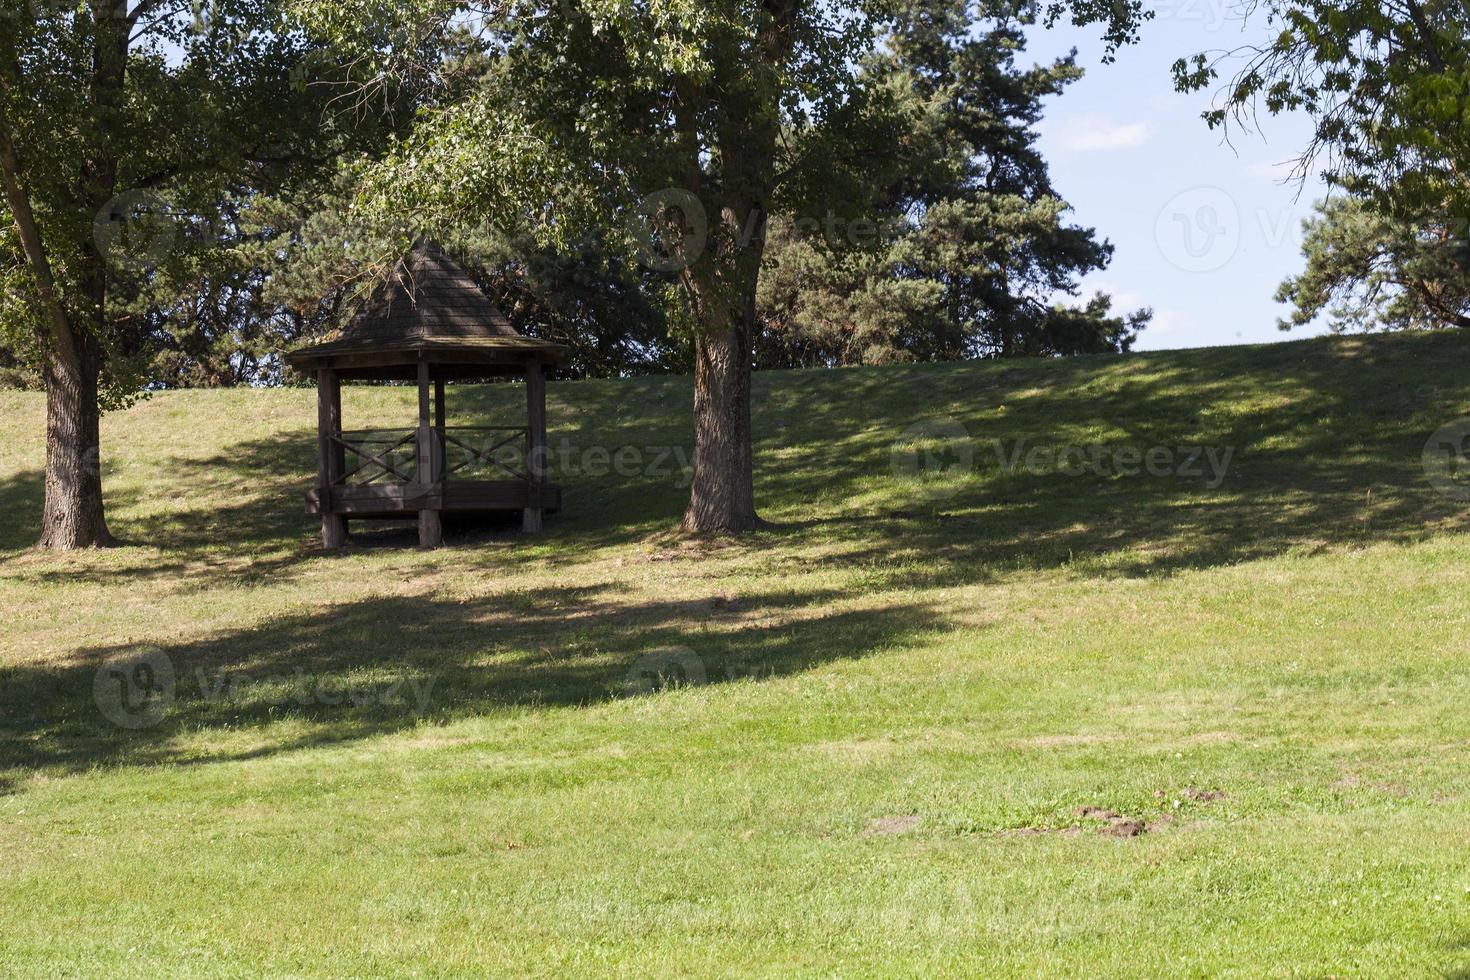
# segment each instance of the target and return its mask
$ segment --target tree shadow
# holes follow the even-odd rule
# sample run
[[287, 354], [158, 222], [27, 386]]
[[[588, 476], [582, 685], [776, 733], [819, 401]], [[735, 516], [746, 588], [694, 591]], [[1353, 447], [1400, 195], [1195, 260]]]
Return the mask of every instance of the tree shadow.
[[[988, 364], [963, 371], [941, 364], [819, 372], [766, 372], [756, 375], [757, 497], [780, 530], [754, 537], [743, 547], [793, 552], [820, 546], [829, 564], [892, 567], [894, 582], [940, 586], [982, 582], [1019, 571], [1073, 566], [1092, 574], [1148, 576], [1341, 545], [1414, 541], [1464, 522], [1465, 505], [1434, 493], [1420, 468], [1425, 439], [1470, 406], [1470, 384], [1459, 375], [1467, 338], [1449, 334], [1320, 340], [1253, 348]], [[116, 531], [129, 540], [159, 547], [168, 558], [113, 562], [106, 570], [27, 571], [27, 575], [184, 577], [201, 589], [245, 576], [278, 576], [321, 554], [301, 497], [315, 476], [315, 432], [306, 424], [228, 443], [212, 457], [166, 460], [149, 486], [172, 496], [166, 507], [135, 508], [137, 487], [109, 491]], [[676, 524], [688, 497], [690, 379], [675, 377], [551, 386], [551, 477], [563, 487], [564, 509], [549, 522], [537, 558], [554, 567], [582, 563], [590, 551], [641, 543]], [[1010, 466], [1030, 448], [1060, 450], [1068, 446], [1228, 450], [1231, 461], [1217, 487], [1201, 475], [1125, 476], [1110, 472], [1061, 473]], [[966, 477], [936, 488], [895, 473], [896, 452], [907, 428], [946, 419], [962, 427], [971, 459]], [[461, 386], [451, 392], [451, 414], [462, 422], [516, 419], [522, 393], [511, 385]], [[471, 562], [492, 562], [525, 540], [510, 531], [454, 535], [449, 540]], [[39, 504], [39, 482], [23, 473], [0, 484], [0, 497], [20, 513]], [[376, 423], [407, 416], [409, 392], [376, 393]]]
[[[852, 397], [828, 412], [781, 378], [770, 379], [767, 408], [802, 425], [779, 427], [797, 442], [785, 452], [800, 463], [768, 471], [761, 485], [766, 500], [822, 502], [828, 513], [799, 517], [785, 528], [791, 541], [820, 536], [846, 546], [841, 560], [864, 566], [881, 560], [896, 568], [892, 584], [950, 586], [983, 581], [1008, 571], [1078, 566], [1089, 574], [1149, 576], [1331, 547], [1412, 542], [1465, 526], [1466, 503], [1435, 492], [1422, 469], [1426, 441], [1441, 426], [1467, 414], [1470, 387], [1453, 368], [1467, 350], [1464, 336], [1333, 339], [1268, 347], [1102, 359], [1084, 358], [1045, 365], [1045, 377], [1031, 365], [999, 365], [974, 374], [975, 386], [957, 390], [931, 365], [855, 373]], [[936, 482], [895, 477], [880, 490], [908, 426], [951, 421], [967, 434], [973, 461], [965, 478]], [[1157, 446], [1182, 463], [1193, 448], [1231, 454], [1218, 485], [1201, 459], [1192, 473], [1120, 475], [1111, 464], [1115, 448], [1145, 453]], [[1036, 447], [1057, 453], [1070, 447], [1107, 450], [1102, 471], [1014, 466]], [[903, 405], [894, 392], [905, 389], [927, 393], [923, 405]], [[866, 425], [854, 405], [867, 405], [883, 425]]]
[[946, 616], [938, 607], [911, 602], [861, 612], [832, 610], [837, 592], [819, 590], [698, 599], [632, 601], [608, 584], [510, 592], [471, 601], [394, 595], [334, 606], [254, 627], [181, 642], [80, 648], [62, 664], [10, 665], [0, 673], [0, 791], [12, 790], [28, 772], [71, 773], [108, 765], [196, 764], [262, 756], [359, 739], [529, 706], [551, 710], [646, 694], [673, 684], [725, 683], [791, 675], [837, 659], [856, 659], [945, 627]]
[[[406, 677], [436, 677], [428, 718], [450, 720], [524, 704], [563, 709], [619, 695], [641, 657], [687, 646], [712, 681], [790, 673], [944, 629], [949, 619], [935, 604], [910, 599], [916, 592], [987, 583], [1040, 570], [1092, 576], [1157, 576], [1298, 552], [1417, 540], [1464, 525], [1465, 503], [1436, 494], [1421, 469], [1425, 440], [1470, 405], [1470, 383], [1458, 369], [1470, 339], [1450, 335], [1315, 341], [1272, 348], [987, 366], [965, 371], [931, 365], [864, 371], [763, 374], [756, 380], [757, 494], [780, 527], [714, 547], [746, 572], [814, 574], [779, 593], [745, 595], [732, 605], [619, 594], [614, 586], [549, 585], [473, 601], [386, 595], [161, 647], [180, 684], [172, 711], [158, 726], [134, 732], [107, 721], [93, 699], [99, 669], [131, 646], [80, 649], [62, 664], [12, 665], [0, 677], [0, 765], [11, 773], [141, 762], [189, 762], [365, 737], [421, 723], [413, 707], [376, 700], [342, 704], [289, 693], [299, 670], [309, 683], [386, 685]], [[226, 442], [212, 457], [158, 462], [144, 482], [123, 480], [108, 493], [118, 533], [160, 550], [96, 563], [33, 561], [9, 565], [4, 574], [30, 582], [140, 578], [200, 592], [294, 574], [322, 556], [301, 497], [314, 476], [315, 435], [307, 424]], [[541, 538], [527, 539], [509, 527], [481, 528], [451, 537], [451, 561], [461, 569], [507, 575], [533, 551], [540, 584], [605, 549], [639, 546], [677, 520], [689, 492], [678, 471], [656, 472], [652, 454], [688, 452], [688, 378], [551, 386], [552, 441], [568, 440], [578, 472], [552, 472], [564, 489], [564, 507]], [[1235, 453], [1217, 487], [1195, 477], [1042, 472], [1006, 467], [987, 446], [990, 439], [1050, 446], [1220, 447]], [[895, 473], [894, 453], [907, 426], [937, 417], [961, 424], [975, 459], [959, 478], [932, 483]], [[503, 385], [461, 389], [452, 396], [460, 415], [493, 421], [515, 414], [520, 392]], [[23, 471], [0, 480], [0, 502], [13, 514], [39, 509], [40, 475]], [[213, 753], [178, 748], [180, 733], [217, 731], [256, 745]], [[903, 593], [878, 611], [842, 611], [833, 581], [843, 592]], [[412, 546], [413, 535], [388, 528], [356, 548]], [[253, 678], [241, 696], [210, 695], [211, 686], [233, 673]], [[11, 523], [0, 541], [22, 548], [30, 541]], [[634, 447], [640, 465], [616, 466], [621, 447]], [[394, 392], [374, 396], [395, 412]]]
[[[175, 458], [153, 464], [145, 487], [104, 472], [104, 489], [110, 527], [124, 544], [104, 564], [51, 566], [30, 562], [21, 570], [12, 565], [4, 575], [41, 583], [136, 580], [168, 580], [198, 590], [270, 579], [288, 573], [301, 563], [320, 556], [316, 524], [306, 513], [304, 495], [315, 473], [315, 430], [295, 428], [266, 437], [229, 443], [213, 455], [200, 458]], [[16, 513], [40, 513], [43, 489], [39, 476], [12, 489], [0, 484], [0, 500], [13, 499]], [[19, 536], [0, 538], [7, 550], [18, 551], [34, 543]]]
[[[33, 545], [38, 538], [44, 489], [44, 474], [39, 470], [0, 475], [0, 512], [8, 516], [0, 526], [0, 552], [21, 550]], [[32, 520], [25, 518], [33, 514]]]

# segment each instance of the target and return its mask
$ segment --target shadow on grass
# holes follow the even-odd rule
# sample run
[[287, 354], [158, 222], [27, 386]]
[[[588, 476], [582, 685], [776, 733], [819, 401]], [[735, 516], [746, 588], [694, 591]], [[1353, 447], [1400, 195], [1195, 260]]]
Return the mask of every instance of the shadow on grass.
[[38, 470], [20, 472], [0, 477], [0, 512], [7, 516], [0, 526], [0, 551], [17, 551], [33, 545], [38, 538], [44, 492], [44, 474]]
[[[750, 547], [799, 553], [805, 545], [821, 546], [826, 563], [895, 567], [895, 584], [963, 585], [1018, 571], [1074, 566], [1093, 574], [1147, 576], [1346, 544], [1415, 541], [1464, 521], [1465, 505], [1434, 494], [1420, 469], [1424, 441], [1442, 424], [1468, 411], [1470, 384], [1460, 371], [1467, 338], [1449, 335], [1336, 339], [1261, 347], [961, 366], [939, 365], [756, 375], [757, 497], [781, 531], [757, 537]], [[278, 576], [317, 554], [315, 524], [304, 512], [301, 496], [315, 474], [315, 431], [299, 426], [224, 446], [214, 457], [164, 462], [152, 486], [177, 495], [164, 507], [134, 508], [129, 486], [109, 491], [115, 531], [129, 540], [165, 549], [170, 559], [118, 563], [98, 572], [27, 570], [27, 575], [189, 577], [202, 590], [251, 576]], [[687, 478], [677, 465], [692, 456], [688, 416], [689, 378], [654, 378], [551, 386], [552, 478], [563, 486], [564, 508], [549, 524], [541, 553], [551, 565], [580, 563], [592, 549], [634, 544], [675, 525], [688, 498]], [[1088, 472], [1078, 476], [1006, 468], [1000, 459], [1020, 448], [1062, 449], [1069, 446], [1208, 448], [1232, 454], [1223, 482], [1213, 489], [1203, 476], [1126, 477]], [[936, 496], [893, 474], [894, 445], [910, 424], [949, 419], [968, 432], [974, 472]], [[522, 393], [511, 385], [453, 389], [450, 410], [459, 422], [517, 419]], [[494, 563], [519, 539], [480, 535], [449, 537], [471, 563]], [[25, 473], [0, 486], [11, 513], [38, 512], [40, 482]], [[625, 448], [637, 464], [622, 473], [611, 461]], [[505, 549], [474, 547], [504, 541]]]
[[[826, 513], [797, 517], [789, 535], [838, 543], [842, 561], [861, 566], [882, 562], [894, 567], [891, 586], [954, 586], [984, 581], [1009, 571], [1075, 567], [1089, 574], [1147, 576], [1254, 560], [1284, 553], [1383, 542], [1406, 543], [1465, 526], [1466, 504], [1434, 493], [1421, 466], [1426, 441], [1439, 427], [1468, 413], [1470, 387], [1455, 368], [1468, 348], [1465, 336], [1449, 335], [1336, 340], [1253, 348], [991, 366], [961, 375], [934, 365], [852, 373], [851, 396], [829, 406], [804, 394], [803, 386], [768, 377], [766, 409], [804, 422], [783, 428], [798, 444], [788, 455], [802, 464], [769, 471], [761, 486], [767, 501], [815, 500]], [[1037, 447], [1051, 452], [1076, 447], [1217, 451], [1231, 460], [1217, 487], [1205, 472], [1164, 476], [1036, 472], [1004, 464]], [[934, 486], [892, 478], [891, 452], [906, 426], [939, 418], [956, 423], [967, 433], [974, 462], [969, 478]]]
[[[64, 666], [13, 666], [0, 672], [0, 790], [11, 790], [27, 772], [80, 772], [97, 766], [204, 763], [255, 757], [364, 738], [517, 707], [566, 708], [651, 692], [671, 682], [718, 683], [791, 675], [837, 659], [856, 659], [945, 627], [941, 611], [917, 604], [893, 605], [877, 611], [826, 611], [837, 593], [750, 595], [735, 599], [628, 602], [610, 586], [552, 588], [463, 602], [426, 597], [383, 597], [273, 621], [264, 626], [175, 644], [80, 649]], [[181, 750], [178, 737], [247, 732], [248, 747]]]
[[[767, 618], [684, 600], [643, 601], [603, 588], [555, 586], [468, 602], [387, 595], [162, 648], [178, 677], [178, 703], [162, 725], [135, 734], [106, 724], [92, 698], [98, 668], [127, 647], [79, 649], [65, 666], [13, 666], [0, 675], [0, 766], [12, 773], [138, 762], [190, 761], [170, 741], [179, 732], [259, 730], [258, 754], [400, 730], [420, 721], [409, 706], [269, 698], [270, 685], [250, 684], [245, 697], [210, 696], [222, 675], [279, 676], [287, 690], [300, 670], [309, 682], [387, 684], [407, 673], [435, 677], [429, 717], [448, 720], [513, 705], [576, 706], [619, 694], [639, 657], [674, 645], [691, 647], [711, 679], [788, 674], [945, 628], [946, 616], [914, 592], [992, 582], [1020, 572], [1063, 569], [1087, 575], [1150, 576], [1332, 547], [1411, 542], [1464, 523], [1466, 505], [1434, 494], [1420, 468], [1425, 439], [1470, 406], [1470, 382], [1459, 369], [1468, 338], [1448, 336], [1319, 341], [1268, 348], [1039, 363], [760, 375], [757, 382], [758, 493], [779, 528], [724, 547], [746, 577], [769, 571], [839, 573], [844, 591], [899, 592], [881, 611], [834, 612], [830, 578], [741, 601]], [[286, 575], [319, 556], [301, 496], [314, 471], [314, 432], [300, 426], [224, 446], [213, 458], [162, 463], [148, 482], [110, 491], [118, 533], [164, 550], [97, 566], [34, 562], [4, 572], [27, 581], [154, 578], [200, 592]], [[551, 573], [580, 564], [597, 548], [634, 545], [676, 522], [688, 495], [679, 474], [560, 473], [565, 507], [535, 544], [535, 560]], [[687, 378], [552, 387], [552, 437], [612, 457], [620, 447], [688, 450]], [[1069, 476], [1006, 470], [985, 446], [997, 437], [1007, 444], [1229, 448], [1235, 455], [1218, 488], [1190, 477]], [[975, 442], [975, 470], [937, 497], [894, 475], [890, 453], [907, 425], [934, 417], [955, 419]], [[502, 575], [512, 572], [532, 543], [505, 530], [451, 538], [453, 565]], [[520, 393], [498, 386], [453, 393], [464, 416], [508, 418]], [[0, 499], [13, 513], [39, 510], [40, 478], [23, 472], [0, 483]], [[274, 738], [270, 723], [283, 717], [304, 720], [303, 734]], [[358, 546], [411, 544], [411, 536], [391, 530]]]

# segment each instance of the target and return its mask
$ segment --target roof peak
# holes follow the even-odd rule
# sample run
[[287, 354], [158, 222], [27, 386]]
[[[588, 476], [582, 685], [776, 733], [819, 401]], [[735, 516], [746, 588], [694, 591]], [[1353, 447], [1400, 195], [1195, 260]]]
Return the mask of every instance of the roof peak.
[[492, 349], [521, 352], [518, 356], [527, 356], [540, 349], [540, 356], [565, 350], [557, 345], [522, 336], [463, 268], [435, 240], [421, 236], [373, 289], [367, 301], [334, 336], [291, 353], [290, 360], [302, 363], [321, 356], [405, 354], [416, 361], [425, 350], [459, 348], [488, 352]]
[[377, 346], [418, 341], [478, 339], [521, 336], [506, 317], [460, 265], [456, 263], [436, 241], [421, 236], [375, 288], [361, 308], [340, 331], [340, 340], [361, 340]]

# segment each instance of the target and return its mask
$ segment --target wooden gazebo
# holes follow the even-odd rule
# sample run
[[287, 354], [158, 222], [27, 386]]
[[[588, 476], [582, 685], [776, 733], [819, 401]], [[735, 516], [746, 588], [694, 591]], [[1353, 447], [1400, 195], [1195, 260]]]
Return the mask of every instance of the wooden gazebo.
[[[544, 513], [560, 509], [560, 488], [546, 483], [546, 368], [564, 359], [566, 347], [522, 336], [467, 275], [434, 243], [418, 243], [371, 295], [360, 312], [334, 336], [285, 355], [292, 369], [317, 377], [319, 482], [307, 495], [307, 512], [321, 515], [323, 544], [330, 549], [346, 545], [348, 519], [399, 519], [417, 516], [421, 546], [434, 547], [442, 542], [442, 514], [522, 511], [525, 531], [539, 532]], [[452, 427], [447, 424], [445, 381], [490, 380], [508, 376], [525, 376], [527, 404], [525, 425], [510, 427]], [[418, 425], [409, 429], [350, 432], [342, 428], [341, 383], [349, 380], [417, 381]]]

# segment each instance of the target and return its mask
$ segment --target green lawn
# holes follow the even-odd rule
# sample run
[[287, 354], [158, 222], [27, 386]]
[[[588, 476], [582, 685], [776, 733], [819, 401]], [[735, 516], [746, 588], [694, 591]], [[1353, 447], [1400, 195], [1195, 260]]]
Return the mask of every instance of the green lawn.
[[[432, 553], [389, 531], [340, 556], [319, 553], [300, 496], [314, 474], [314, 396], [310, 389], [164, 393], [104, 421], [105, 489], [122, 550], [64, 556], [27, 552], [39, 510], [43, 399], [0, 392], [0, 973], [5, 976], [623, 974], [1463, 975], [1470, 951], [1470, 504], [1434, 491], [1421, 463], [1429, 435], [1470, 411], [1470, 337], [1445, 333], [1050, 362], [763, 374], [756, 379], [757, 493], [773, 529], [743, 541], [694, 543], [668, 537], [687, 493], [660, 447], [688, 451], [688, 379], [552, 384], [552, 439], [606, 475], [562, 474], [566, 507], [539, 539], [493, 528], [462, 531]], [[1005, 470], [991, 441], [1024, 448], [1108, 447], [1107, 460], [1200, 446], [1233, 453], [1225, 477]], [[119, 728], [98, 705], [98, 668], [144, 652], [175, 671], [174, 703], [153, 727]], [[895, 442], [925, 419], [972, 435], [973, 466], [917, 480], [893, 465]], [[348, 426], [410, 424], [410, 391], [349, 388]], [[453, 389], [450, 410], [466, 423], [516, 419], [518, 388]], [[963, 463], [966, 447], [951, 445], [933, 460]], [[630, 445], [620, 470], [597, 456]]]

